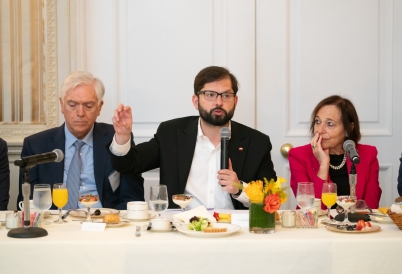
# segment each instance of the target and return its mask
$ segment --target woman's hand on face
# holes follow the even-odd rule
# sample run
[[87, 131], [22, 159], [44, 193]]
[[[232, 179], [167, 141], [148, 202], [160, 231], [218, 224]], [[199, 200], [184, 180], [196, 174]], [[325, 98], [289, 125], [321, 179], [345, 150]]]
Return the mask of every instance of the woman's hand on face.
[[323, 167], [328, 168], [330, 159], [329, 156], [329, 149], [323, 149], [321, 145], [322, 137], [317, 132], [312, 139], [311, 142], [313, 153], [315, 157], [318, 161], [320, 163], [320, 167]]

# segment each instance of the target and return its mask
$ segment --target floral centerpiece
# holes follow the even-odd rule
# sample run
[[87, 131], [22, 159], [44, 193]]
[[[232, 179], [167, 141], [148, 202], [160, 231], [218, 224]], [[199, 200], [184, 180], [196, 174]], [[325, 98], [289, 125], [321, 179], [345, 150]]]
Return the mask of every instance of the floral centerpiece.
[[275, 218], [276, 212], [285, 201], [286, 203], [287, 195], [285, 191], [288, 187], [284, 187], [281, 185], [287, 181], [283, 178], [279, 176], [275, 182], [274, 178], [269, 181], [264, 177], [264, 182], [260, 180], [250, 182], [246, 187], [239, 186], [244, 190], [251, 203], [249, 209], [249, 231], [253, 233], [273, 233], [275, 230]]

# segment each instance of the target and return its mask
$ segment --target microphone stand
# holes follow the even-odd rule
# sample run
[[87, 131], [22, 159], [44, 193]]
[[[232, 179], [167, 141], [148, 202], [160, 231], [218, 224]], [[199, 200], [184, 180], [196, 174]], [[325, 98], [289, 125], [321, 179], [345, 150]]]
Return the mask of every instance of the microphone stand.
[[[357, 177], [355, 164], [352, 162], [351, 168], [349, 176], [350, 192], [350, 196], [352, 197], [356, 197], [356, 191]], [[355, 213], [355, 205], [354, 205], [350, 207], [350, 211], [351, 213]]]
[[30, 169], [36, 165], [38, 161], [34, 160], [32, 161], [30, 160], [27, 166], [21, 169], [23, 170], [24, 182], [22, 186], [22, 190], [24, 207], [24, 227], [16, 228], [10, 230], [7, 235], [8, 237], [17, 238], [35, 238], [49, 235], [45, 229], [38, 227], [30, 227], [30, 210], [29, 199], [31, 190], [29, 180], [29, 173]]

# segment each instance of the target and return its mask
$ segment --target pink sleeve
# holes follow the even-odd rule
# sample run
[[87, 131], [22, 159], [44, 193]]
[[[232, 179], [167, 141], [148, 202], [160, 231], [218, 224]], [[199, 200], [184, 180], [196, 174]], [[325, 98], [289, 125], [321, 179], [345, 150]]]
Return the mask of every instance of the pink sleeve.
[[322, 185], [325, 181], [317, 176], [317, 170], [313, 170], [313, 165], [303, 157], [301, 151], [296, 151], [298, 150], [290, 149], [288, 157], [291, 175], [290, 181], [290, 185], [296, 197], [297, 191], [298, 182], [313, 182], [314, 185], [315, 195], [316, 198], [321, 198]]

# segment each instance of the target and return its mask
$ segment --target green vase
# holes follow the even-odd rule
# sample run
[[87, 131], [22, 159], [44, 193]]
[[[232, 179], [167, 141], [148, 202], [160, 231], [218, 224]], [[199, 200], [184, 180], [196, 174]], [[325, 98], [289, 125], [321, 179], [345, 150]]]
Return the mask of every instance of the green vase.
[[264, 204], [262, 203], [258, 204], [256, 203], [251, 203], [249, 209], [249, 230], [251, 233], [264, 234], [270, 234], [275, 232], [275, 212], [273, 213], [266, 212], [264, 209]]

